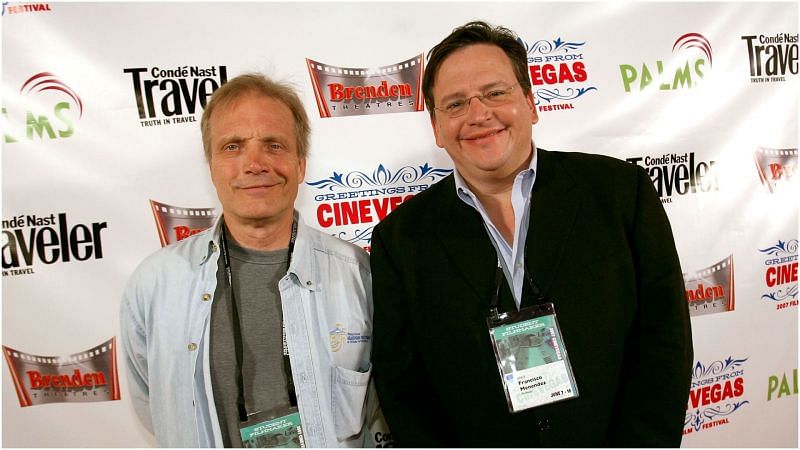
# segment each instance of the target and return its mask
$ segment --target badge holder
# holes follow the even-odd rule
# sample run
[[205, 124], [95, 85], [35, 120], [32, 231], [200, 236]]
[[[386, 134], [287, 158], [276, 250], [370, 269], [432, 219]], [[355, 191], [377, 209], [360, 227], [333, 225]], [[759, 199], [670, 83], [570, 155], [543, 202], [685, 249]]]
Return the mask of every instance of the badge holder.
[[[509, 411], [513, 413], [548, 404], [578, 397], [579, 393], [557, 319], [554, 304], [550, 302], [543, 302], [516, 312], [504, 313], [497, 313], [497, 297], [486, 321]], [[534, 292], [540, 300], [544, 299], [530, 277], [526, 275]], [[501, 268], [498, 267], [498, 287], [502, 276]]]
[[297, 406], [283, 409], [279, 414], [268, 415], [260, 412], [251, 415], [246, 422], [240, 422], [239, 429], [243, 448], [306, 448], [305, 444], [299, 412]]

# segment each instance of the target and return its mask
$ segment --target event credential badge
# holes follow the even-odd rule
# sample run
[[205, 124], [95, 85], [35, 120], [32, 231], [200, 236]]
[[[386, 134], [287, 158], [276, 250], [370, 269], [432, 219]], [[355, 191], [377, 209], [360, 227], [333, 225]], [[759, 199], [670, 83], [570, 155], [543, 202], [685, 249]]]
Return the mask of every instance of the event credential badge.
[[257, 423], [253, 425], [240, 428], [242, 443], [244, 448], [305, 448], [300, 416], [296, 409], [293, 413], [276, 418]]
[[532, 308], [527, 308], [517, 313], [505, 314], [495, 320], [489, 319], [489, 331], [509, 409], [512, 413], [578, 396], [578, 391], [557, 321], [553, 304], [545, 303]]

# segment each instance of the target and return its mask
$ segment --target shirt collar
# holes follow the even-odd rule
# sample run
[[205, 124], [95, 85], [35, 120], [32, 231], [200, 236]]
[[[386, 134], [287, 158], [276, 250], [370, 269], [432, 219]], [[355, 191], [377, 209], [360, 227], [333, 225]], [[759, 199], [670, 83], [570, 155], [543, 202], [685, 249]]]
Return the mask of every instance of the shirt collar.
[[[291, 258], [291, 263], [287, 273], [295, 275], [300, 285], [304, 288], [313, 291], [317, 290], [319, 284], [313, 277], [313, 273], [311, 265], [313, 246], [309, 240], [311, 236], [298, 211], [294, 209], [294, 218], [298, 223], [297, 235], [293, 254]], [[204, 264], [216, 253], [221, 251], [220, 244], [223, 214], [220, 214], [212, 227], [212, 231], [208, 232], [206, 251], [202, 256], [199, 262], [200, 266]]]

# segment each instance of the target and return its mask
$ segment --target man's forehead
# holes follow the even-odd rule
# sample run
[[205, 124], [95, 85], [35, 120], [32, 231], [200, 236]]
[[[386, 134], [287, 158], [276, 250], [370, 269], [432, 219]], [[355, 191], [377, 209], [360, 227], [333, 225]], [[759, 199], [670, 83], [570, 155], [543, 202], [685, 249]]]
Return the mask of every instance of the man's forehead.
[[[444, 58], [438, 68], [432, 88], [440, 95], [449, 95], [468, 84], [474, 88], [487, 88], [499, 83], [514, 81], [514, 71], [510, 60], [501, 48], [492, 44], [480, 43], [470, 45], [457, 49]], [[506, 80], [509, 76], [511, 80]]]

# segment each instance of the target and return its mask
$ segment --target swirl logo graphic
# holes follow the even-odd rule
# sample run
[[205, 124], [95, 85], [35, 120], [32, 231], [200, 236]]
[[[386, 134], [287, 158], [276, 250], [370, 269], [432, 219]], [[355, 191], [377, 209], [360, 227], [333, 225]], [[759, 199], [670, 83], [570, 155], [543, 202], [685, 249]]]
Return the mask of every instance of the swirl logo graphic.
[[436, 168], [427, 163], [419, 166], [406, 166], [393, 170], [381, 164], [370, 173], [365, 171], [333, 172], [331, 176], [305, 183], [318, 190], [314, 197], [314, 201], [318, 202], [316, 212], [318, 224], [324, 229], [328, 229], [332, 236], [361, 246], [369, 251], [373, 227], [399, 205], [451, 173], [452, 169]]
[[592, 91], [596, 91], [597, 87], [584, 85], [577, 86], [573, 84], [586, 82], [588, 78], [587, 68], [581, 51], [586, 42], [566, 41], [560, 37], [554, 40], [539, 40], [529, 45], [519, 37], [518, 42], [525, 47], [528, 57], [529, 68], [535, 103], [539, 111], [547, 111], [573, 109], [574, 105], [570, 102]]
[[712, 65], [712, 48], [710, 43], [702, 34], [696, 33], [686, 33], [678, 38], [673, 45], [672, 52], [677, 54], [684, 50], [694, 48], [699, 49], [706, 57], [709, 63], [710, 68]]
[[706, 365], [699, 361], [695, 364], [692, 374], [692, 383], [684, 426], [684, 434], [700, 431], [729, 423], [728, 416], [750, 402], [742, 398], [744, 394], [744, 371], [742, 367], [748, 358], [736, 359], [730, 356], [724, 360], [718, 360]]
[[798, 305], [798, 239], [791, 239], [786, 241], [778, 240], [776, 244], [757, 250], [768, 258], [764, 261], [765, 269], [764, 278], [768, 291], [762, 295], [761, 299], [770, 301], [775, 303], [777, 309], [784, 309], [788, 307]]
[[81, 99], [67, 84], [62, 81], [55, 75], [49, 72], [42, 72], [34, 75], [24, 82], [20, 90], [20, 94], [27, 95], [32, 92], [57, 91], [62, 92], [72, 99], [74, 103], [79, 109], [81, 118], [83, 113], [83, 104]]
[[425, 163], [424, 165], [417, 168], [409, 166], [405, 166], [393, 173], [381, 163], [371, 176], [360, 171], [355, 171], [345, 174], [334, 171], [332, 176], [315, 182], [307, 182], [308, 185], [321, 189], [335, 190], [333, 188], [350, 189], [357, 189], [368, 186], [378, 187], [383, 186], [389, 186], [401, 183], [412, 183], [425, 180], [435, 181], [452, 173], [452, 169], [440, 169], [434, 168]]

